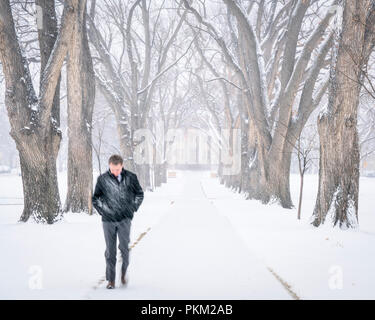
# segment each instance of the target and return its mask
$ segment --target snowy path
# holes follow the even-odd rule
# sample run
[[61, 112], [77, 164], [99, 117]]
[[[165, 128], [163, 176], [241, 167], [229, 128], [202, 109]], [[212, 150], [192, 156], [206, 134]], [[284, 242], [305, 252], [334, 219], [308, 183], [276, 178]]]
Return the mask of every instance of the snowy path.
[[[105, 282], [97, 289], [88, 291], [85, 298], [100, 299], [104, 298], [113, 299], [292, 299], [287, 291], [269, 271], [265, 265], [251, 252], [236, 232], [227, 218], [219, 213], [202, 188], [201, 179], [207, 172], [180, 171], [176, 183], [183, 186], [176, 193], [170, 196], [171, 203], [169, 209], [162, 217], [137, 244], [131, 252], [128, 273], [130, 282], [126, 288], [119, 287], [114, 290], [105, 290]], [[118, 267], [116, 285], [120, 284]]]

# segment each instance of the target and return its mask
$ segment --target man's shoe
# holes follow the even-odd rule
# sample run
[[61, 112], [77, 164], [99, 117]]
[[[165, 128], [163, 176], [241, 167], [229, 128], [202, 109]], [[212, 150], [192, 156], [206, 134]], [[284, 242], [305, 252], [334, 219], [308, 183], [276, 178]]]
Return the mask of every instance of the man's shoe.
[[115, 283], [113, 281], [109, 281], [106, 287], [108, 289], [114, 289], [115, 287]]
[[125, 285], [127, 284], [127, 280], [125, 276], [125, 275], [124, 273], [121, 277], [121, 282], [124, 286]]

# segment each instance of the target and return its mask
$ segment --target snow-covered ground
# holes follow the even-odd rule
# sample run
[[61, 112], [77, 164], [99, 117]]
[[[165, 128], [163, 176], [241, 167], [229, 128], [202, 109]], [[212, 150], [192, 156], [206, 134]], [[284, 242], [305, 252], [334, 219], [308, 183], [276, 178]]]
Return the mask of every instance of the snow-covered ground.
[[[31, 222], [25, 224], [17, 222], [22, 210], [22, 182], [20, 176], [0, 174], [0, 299], [293, 299], [293, 293], [301, 299], [375, 299], [375, 277], [372, 272], [375, 268], [375, 198], [373, 194], [375, 179], [361, 178], [360, 190], [359, 229], [346, 231], [334, 230], [328, 227], [317, 229], [308, 224], [315, 202], [318, 176], [306, 176], [302, 218], [298, 222], [296, 209], [287, 210], [274, 205], [263, 205], [256, 201], [245, 200], [243, 195], [233, 192], [219, 183], [217, 178], [211, 178], [208, 171], [177, 171], [177, 178], [170, 178], [168, 182], [154, 192], [146, 192], [143, 204], [133, 219], [131, 233], [131, 242], [134, 246], [130, 252], [129, 283], [126, 288], [118, 287], [114, 290], [105, 289], [106, 282], [102, 282], [105, 270], [104, 252], [105, 246], [100, 216], [68, 213], [61, 222], [51, 225], [41, 225]], [[297, 207], [299, 185], [299, 176], [291, 175], [292, 200]], [[65, 201], [66, 189], [66, 172], [59, 175], [61, 199]], [[140, 235], [147, 231], [145, 235], [135, 244]]]

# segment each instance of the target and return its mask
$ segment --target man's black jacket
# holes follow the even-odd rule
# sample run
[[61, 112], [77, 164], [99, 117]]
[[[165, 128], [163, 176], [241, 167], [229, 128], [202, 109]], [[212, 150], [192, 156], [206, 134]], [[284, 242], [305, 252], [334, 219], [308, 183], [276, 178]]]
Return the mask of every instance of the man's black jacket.
[[98, 177], [94, 193], [92, 197], [93, 206], [102, 217], [102, 221], [120, 221], [125, 218], [133, 219], [134, 212], [138, 210], [144, 198], [144, 193], [139, 183], [137, 176], [132, 172], [123, 168], [121, 172], [122, 178], [121, 183], [110, 171], [110, 169]]

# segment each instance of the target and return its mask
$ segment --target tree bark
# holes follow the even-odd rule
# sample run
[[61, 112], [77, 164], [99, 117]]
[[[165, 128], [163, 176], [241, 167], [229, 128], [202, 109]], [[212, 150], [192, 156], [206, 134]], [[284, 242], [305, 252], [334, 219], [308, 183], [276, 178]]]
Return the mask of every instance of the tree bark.
[[368, 58], [363, 56], [365, 44], [366, 18], [370, 8], [370, 1], [358, 0], [344, 2], [342, 26], [339, 30], [332, 60], [329, 93], [329, 101], [327, 109], [321, 113], [318, 119], [318, 129], [320, 140], [320, 153], [319, 186], [312, 224], [318, 227], [330, 219], [333, 226], [338, 226], [343, 229], [354, 228], [358, 225], [359, 166], [360, 162], [357, 125], [357, 114], [361, 84], [361, 71]]
[[81, 1], [79, 5], [67, 61], [67, 80], [68, 102], [68, 188], [64, 211], [92, 213], [92, 206], [91, 201], [93, 184], [92, 167], [92, 138], [91, 134], [92, 124], [92, 117], [95, 95], [95, 80], [91, 56], [87, 38], [86, 21], [86, 1]]

